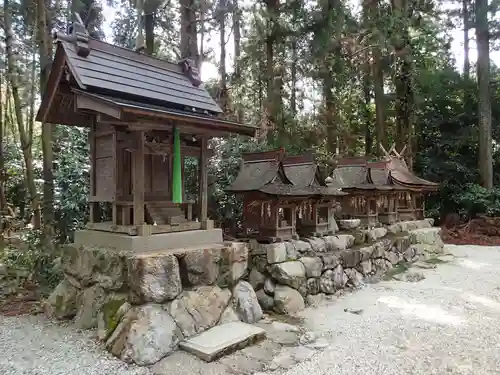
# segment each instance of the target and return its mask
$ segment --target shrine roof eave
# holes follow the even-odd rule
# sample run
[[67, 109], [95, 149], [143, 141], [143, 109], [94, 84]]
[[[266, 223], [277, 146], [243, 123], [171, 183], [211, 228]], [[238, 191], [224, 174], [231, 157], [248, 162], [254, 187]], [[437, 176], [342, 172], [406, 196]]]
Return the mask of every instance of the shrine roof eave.
[[343, 187], [342, 186], [342, 191], [352, 192], [355, 191], [378, 191], [383, 192], [396, 191], [403, 191], [412, 190], [412, 188], [408, 187], [403, 187], [395, 185], [385, 185], [365, 184], [361, 184], [359, 185]]
[[224, 191], [237, 194], [260, 193], [271, 196], [286, 197], [292, 197], [301, 199], [314, 198], [331, 198], [348, 195], [348, 193], [340, 191], [329, 191], [322, 187], [318, 189], [313, 187], [309, 188], [302, 188], [291, 185], [281, 185], [269, 184], [258, 189], [238, 190], [229, 188]]
[[[251, 137], [255, 136], [257, 128], [255, 126], [244, 124], [222, 119], [215, 116], [206, 115], [179, 110], [128, 100], [97, 94], [85, 92], [77, 89], [73, 89], [74, 95], [86, 97], [118, 110], [119, 117], [123, 118], [128, 114], [150, 118], [153, 121], [160, 123], [165, 122], [165, 120], [189, 122], [192, 127], [196, 127], [202, 130], [217, 132], [221, 133], [246, 135]], [[117, 117], [116, 122], [119, 123], [121, 119]]]
[[396, 187], [397, 185], [402, 190], [418, 191], [430, 193], [431, 192], [437, 192], [440, 188], [439, 184], [434, 184], [430, 185], [430, 184], [421, 185], [411, 184], [407, 184], [397, 183]]

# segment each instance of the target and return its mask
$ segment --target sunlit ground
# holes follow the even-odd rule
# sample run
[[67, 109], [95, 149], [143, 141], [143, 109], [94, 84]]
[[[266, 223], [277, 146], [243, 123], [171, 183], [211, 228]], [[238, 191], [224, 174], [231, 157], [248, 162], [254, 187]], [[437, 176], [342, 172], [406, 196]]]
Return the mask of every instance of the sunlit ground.
[[[450, 246], [446, 248], [454, 254], [443, 257], [445, 262], [430, 270], [412, 269], [424, 273], [425, 279], [419, 282], [385, 281], [370, 285], [361, 290], [344, 296], [316, 309], [309, 309], [303, 314], [309, 327], [325, 337], [331, 345], [310, 363], [284, 372], [288, 375], [310, 375], [318, 373], [392, 375], [448, 374], [459, 375], [500, 374], [500, 247]], [[348, 310], [362, 310], [362, 314], [349, 314]]]

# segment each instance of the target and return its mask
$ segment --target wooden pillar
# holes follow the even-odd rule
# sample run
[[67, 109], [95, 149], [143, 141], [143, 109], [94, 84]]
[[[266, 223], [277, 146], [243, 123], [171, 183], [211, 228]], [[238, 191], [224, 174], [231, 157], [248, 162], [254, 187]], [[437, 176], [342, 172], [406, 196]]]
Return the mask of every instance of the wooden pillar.
[[144, 223], [144, 206], [145, 202], [144, 195], [144, 183], [145, 179], [144, 162], [144, 152], [145, 148], [144, 141], [145, 135], [144, 131], [139, 131], [134, 133], [135, 139], [135, 150], [132, 156], [133, 157], [132, 166], [133, 190], [133, 208], [134, 206], [133, 224], [137, 226], [142, 226]]
[[89, 218], [89, 222], [92, 223], [96, 222], [98, 216], [99, 210], [97, 202], [93, 202], [92, 200], [95, 196], [95, 172], [96, 174], [95, 165], [96, 161], [95, 152], [95, 121], [91, 126], [90, 131], [88, 135], [89, 151], [90, 157], [90, 190], [89, 194], [92, 201], [89, 203], [90, 213]]
[[113, 162], [112, 175], [113, 185], [112, 208], [112, 221], [113, 225], [118, 225], [118, 208], [116, 204], [117, 194], [119, 182], [118, 179], [118, 171], [119, 167], [118, 162], [118, 156], [117, 133], [117, 129], [113, 125], [112, 132], [112, 158]]
[[201, 223], [205, 223], [208, 218], [208, 173], [207, 169], [208, 151], [208, 140], [204, 136], [201, 140], [201, 147], [199, 161], [199, 219]]

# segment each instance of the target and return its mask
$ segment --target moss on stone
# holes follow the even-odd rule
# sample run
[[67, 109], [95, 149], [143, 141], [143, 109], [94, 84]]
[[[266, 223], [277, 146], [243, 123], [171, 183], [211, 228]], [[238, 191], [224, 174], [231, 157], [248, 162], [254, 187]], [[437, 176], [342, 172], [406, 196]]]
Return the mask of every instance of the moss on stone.
[[57, 295], [56, 297], [55, 310], [57, 314], [59, 314], [63, 312], [63, 307], [64, 299], [62, 295]]
[[122, 305], [126, 302], [126, 299], [113, 299], [103, 305], [102, 308], [103, 316], [105, 324], [106, 331], [109, 333], [114, 331], [117, 326], [119, 322], [119, 318], [117, 316], [117, 312]]

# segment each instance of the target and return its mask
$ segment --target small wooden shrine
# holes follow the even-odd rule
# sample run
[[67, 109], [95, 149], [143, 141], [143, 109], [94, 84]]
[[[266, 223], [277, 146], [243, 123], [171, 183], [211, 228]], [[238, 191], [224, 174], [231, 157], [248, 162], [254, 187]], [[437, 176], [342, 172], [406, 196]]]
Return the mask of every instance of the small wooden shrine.
[[344, 194], [337, 189], [326, 185], [322, 179], [312, 154], [290, 157], [285, 157], [285, 151], [281, 149], [272, 151], [243, 154], [239, 173], [235, 181], [227, 191], [243, 195], [243, 220], [242, 225], [245, 236], [255, 237], [261, 241], [269, 242], [290, 240], [297, 237], [297, 233], [303, 236], [315, 235], [320, 236], [332, 233], [334, 226], [334, 217], [333, 212], [337, 205], [337, 198]]
[[271, 242], [276, 242], [290, 240], [296, 237], [296, 208], [299, 202], [308, 197], [309, 192], [295, 187], [285, 174], [282, 163], [284, 149], [274, 151], [250, 153], [243, 154], [239, 173], [236, 179], [227, 191], [243, 195], [243, 220], [242, 225], [245, 236], [253, 236], [262, 241]]
[[303, 236], [314, 236], [319, 237], [334, 233], [334, 213], [340, 206], [340, 197], [347, 194], [334, 187], [327, 186], [318, 166], [315, 162], [313, 152], [296, 156], [286, 156], [283, 160], [284, 172], [289, 179], [295, 186], [306, 189], [310, 189], [316, 193], [316, 195], [300, 203], [297, 212], [297, 232]]
[[385, 170], [388, 170], [390, 174], [390, 182], [394, 185], [399, 187], [404, 190], [399, 193], [397, 203], [399, 220], [406, 220], [423, 219], [425, 211], [425, 195], [430, 193], [435, 192], [439, 189], [439, 184], [425, 180], [413, 174], [409, 169], [404, 158], [404, 154], [406, 146], [398, 153], [393, 144], [391, 148], [388, 152], [381, 146], [381, 148], [385, 155], [383, 160]]
[[341, 215], [345, 218], [360, 218], [364, 226], [375, 226], [379, 222], [385, 224], [390, 224], [403, 220], [412, 220], [424, 218], [424, 195], [437, 190], [439, 185], [416, 176], [409, 170], [403, 157], [404, 150], [400, 153], [396, 152], [393, 145], [388, 153], [382, 146], [385, 157], [378, 161], [370, 161], [363, 157], [344, 158], [337, 161], [337, 166], [332, 175], [333, 184], [349, 194], [343, 200]]
[[[207, 216], [207, 161], [211, 154], [207, 144], [211, 137], [222, 137], [232, 133], [254, 136], [257, 128], [221, 119], [222, 111], [203, 86], [197, 69], [191, 60], [186, 59], [174, 64], [90, 38], [86, 29], [78, 21], [69, 29], [69, 35], [56, 33], [56, 52], [49, 79], [36, 120], [45, 123], [88, 127], [91, 165], [90, 180], [90, 216], [87, 230], [74, 237], [97, 243], [99, 238], [108, 243], [117, 243], [118, 237], [103, 237], [103, 232], [139, 237], [152, 237], [144, 243], [134, 239], [134, 248], [162, 249], [204, 242], [204, 234], [191, 231], [212, 230], [212, 235], [207, 242], [222, 242], [221, 230], [213, 231], [213, 223]], [[196, 201], [186, 201], [184, 185], [184, 157], [197, 157], [199, 173], [198, 180], [199, 192]], [[104, 205], [111, 205], [111, 219], [102, 221], [102, 209]], [[175, 240], [151, 235], [177, 233]], [[190, 231], [186, 236], [179, 236], [179, 232]], [[198, 242], [189, 242], [196, 237]]]

